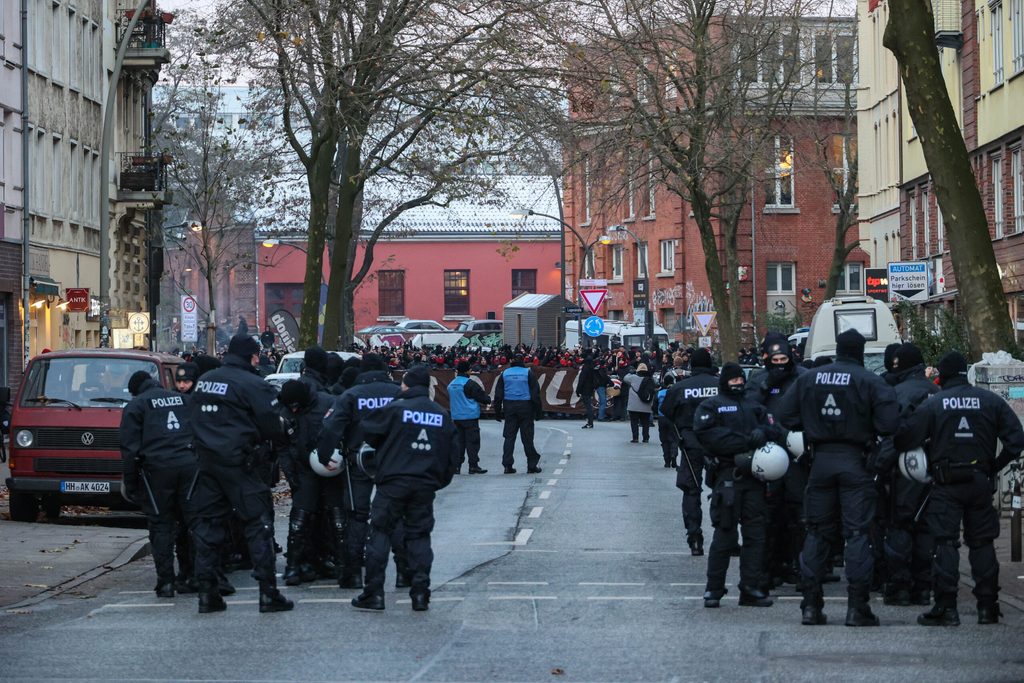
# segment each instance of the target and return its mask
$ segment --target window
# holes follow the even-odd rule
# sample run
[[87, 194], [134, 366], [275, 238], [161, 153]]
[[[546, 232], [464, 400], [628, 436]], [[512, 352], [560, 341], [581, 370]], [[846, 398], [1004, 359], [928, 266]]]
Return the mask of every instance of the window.
[[835, 39], [836, 65], [836, 82], [842, 84], [852, 84], [855, 80], [855, 38], [851, 35], [838, 35]]
[[612, 280], [623, 280], [623, 245], [613, 245], [611, 250], [612, 256]]
[[646, 103], [648, 99], [648, 86], [647, 75], [645, 71], [642, 67], [638, 67], [636, 71], [636, 94], [637, 100], [641, 103]]
[[1012, 37], [1012, 66], [1015, 74], [1024, 71], [1024, 0], [1011, 0], [1010, 16]]
[[832, 165], [832, 172], [838, 196], [837, 201], [845, 192], [853, 181], [850, 170], [850, 157], [856, 155], [856, 140], [843, 135], [833, 135], [831, 139], [830, 161]]
[[646, 180], [647, 200], [647, 217], [654, 217], [656, 208], [656, 186], [654, 170], [654, 160], [653, 156], [648, 159]]
[[774, 168], [769, 171], [771, 175], [766, 185], [766, 206], [775, 207], [794, 207], [793, 178], [793, 156], [792, 139], [775, 136], [774, 141]]
[[292, 314], [297, 320], [301, 318], [301, 313], [303, 297], [303, 283], [275, 283], [265, 285], [265, 294], [266, 314], [268, 318], [276, 311], [282, 309]]
[[798, 78], [798, 74], [800, 67], [800, 48], [799, 35], [796, 33], [790, 33], [783, 36], [782, 43], [782, 73], [783, 83], [793, 83]]
[[537, 269], [512, 269], [512, 290], [511, 295], [513, 298], [524, 293], [537, 293]]
[[863, 293], [863, 265], [860, 263], [846, 263], [840, 273], [837, 288], [837, 292], [850, 293]]
[[643, 242], [636, 245], [637, 265], [637, 277], [648, 277], [648, 246], [646, 242]]
[[1012, 151], [1011, 166], [1011, 178], [1013, 195], [1014, 221], [1014, 232], [1024, 232], [1024, 168], [1022, 168], [1022, 150], [1019, 146]]
[[444, 270], [444, 315], [469, 315], [469, 270]]
[[380, 270], [378, 274], [378, 316], [405, 316], [404, 299], [405, 271], [401, 270]]
[[794, 281], [794, 277], [795, 263], [767, 263], [767, 283], [766, 290], [768, 294], [795, 294]]
[[627, 208], [628, 212], [626, 218], [629, 219], [634, 219], [636, 215], [636, 167], [634, 153], [628, 152], [626, 162], [626, 182]]
[[917, 196], [912, 192], [909, 197], [910, 201], [910, 221], [911, 243], [911, 259], [918, 259], [918, 234], [917, 211]]
[[819, 83], [832, 83], [832, 42], [830, 34], [819, 34], [815, 37], [814, 46], [814, 56], [815, 72], [816, 78]]
[[1003, 188], [1002, 157], [997, 156], [992, 158], [992, 182], [994, 225], [994, 237], [997, 239], [1002, 238], [1004, 234], [1004, 213]]
[[588, 225], [591, 221], [592, 180], [591, 175], [591, 165], [589, 159], [585, 161], [584, 170], [584, 223]]
[[990, 33], [992, 50], [993, 72], [993, 85], [1003, 84], [1004, 77], [1002, 4], [1001, 0], [990, 5]]
[[930, 219], [931, 215], [930, 206], [930, 193], [926, 190], [922, 190], [921, 195], [922, 214], [923, 214], [922, 226], [924, 235], [924, 249], [923, 256], [927, 256], [931, 254], [931, 240]]
[[677, 240], [664, 240], [660, 241], [660, 253], [661, 261], [660, 272], [666, 274], [675, 272], [675, 253], [677, 244]]
[[54, 137], [52, 140], [52, 196], [51, 215], [56, 218], [61, 214], [63, 194], [62, 183], [64, 178], [63, 159], [61, 142], [60, 138]]

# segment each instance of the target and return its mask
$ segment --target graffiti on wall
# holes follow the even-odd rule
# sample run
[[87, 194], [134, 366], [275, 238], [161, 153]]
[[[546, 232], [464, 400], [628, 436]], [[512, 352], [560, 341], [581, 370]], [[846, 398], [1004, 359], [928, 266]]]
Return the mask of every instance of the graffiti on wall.
[[703, 292], [696, 292], [691, 281], [686, 283], [686, 294], [687, 308], [685, 317], [687, 329], [693, 330], [697, 328], [696, 321], [694, 317], [695, 313], [711, 312], [716, 310], [712, 298]]
[[676, 285], [669, 288], [658, 288], [653, 291], [653, 304], [660, 307], [665, 306], [673, 306], [676, 300], [682, 298], [682, 285]]

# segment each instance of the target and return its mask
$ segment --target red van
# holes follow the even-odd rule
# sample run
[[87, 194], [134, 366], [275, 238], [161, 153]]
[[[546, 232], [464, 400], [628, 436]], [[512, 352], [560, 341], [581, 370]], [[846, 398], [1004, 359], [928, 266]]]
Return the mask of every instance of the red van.
[[132, 398], [127, 388], [128, 380], [135, 371], [143, 370], [159, 378], [164, 386], [173, 389], [174, 372], [181, 359], [173, 355], [143, 351], [104, 349], [80, 349], [44, 353], [31, 359], [12, 407], [10, 427], [10, 477], [6, 481], [10, 494], [10, 511], [12, 520], [26, 522], [36, 521], [41, 506], [48, 518], [57, 518], [63, 504], [92, 505], [119, 508], [127, 505], [121, 494], [122, 469], [119, 434], [122, 409]]

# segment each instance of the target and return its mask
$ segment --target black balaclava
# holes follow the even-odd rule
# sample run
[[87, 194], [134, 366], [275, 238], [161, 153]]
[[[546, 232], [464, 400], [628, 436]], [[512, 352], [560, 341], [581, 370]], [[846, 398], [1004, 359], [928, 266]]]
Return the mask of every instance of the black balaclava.
[[737, 399], [742, 396], [745, 390], [745, 383], [733, 386], [729, 386], [729, 380], [736, 378], [746, 378], [743, 370], [738, 363], [728, 362], [722, 368], [719, 378], [719, 390], [721, 394], [728, 395]]
[[837, 357], [843, 357], [852, 360], [863, 366], [864, 358], [864, 349], [866, 340], [861, 333], [854, 329], [850, 329], [837, 336], [837, 340], [836, 353]]

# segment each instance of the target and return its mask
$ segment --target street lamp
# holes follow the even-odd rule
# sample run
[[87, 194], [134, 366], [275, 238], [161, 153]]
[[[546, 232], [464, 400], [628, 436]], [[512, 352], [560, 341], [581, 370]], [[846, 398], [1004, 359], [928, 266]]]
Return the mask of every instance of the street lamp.
[[[644, 297], [643, 302], [645, 338], [645, 345], [649, 348], [653, 347], [654, 331], [653, 318], [650, 305], [650, 282], [649, 267], [645, 253], [644, 284]], [[639, 237], [625, 226], [620, 224], [607, 227], [607, 233], [599, 239], [604, 245], [612, 242], [611, 233], [624, 233], [630, 236], [635, 242], [638, 264], [642, 243]]]

